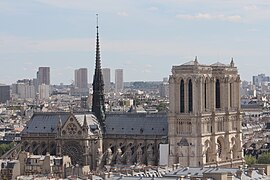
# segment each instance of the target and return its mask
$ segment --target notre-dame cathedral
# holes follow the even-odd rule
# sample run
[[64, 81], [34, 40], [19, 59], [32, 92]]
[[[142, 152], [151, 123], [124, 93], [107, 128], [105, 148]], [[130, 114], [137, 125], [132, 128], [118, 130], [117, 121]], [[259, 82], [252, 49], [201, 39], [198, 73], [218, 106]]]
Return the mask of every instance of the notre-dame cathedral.
[[236, 167], [243, 163], [242, 140], [242, 114], [240, 110], [240, 96], [239, 92], [240, 86], [240, 77], [232, 59], [230, 64], [226, 65], [221, 63], [217, 63], [210, 65], [199, 64], [196, 57], [195, 60], [179, 66], [173, 66], [169, 82], [170, 86], [170, 106], [168, 116], [168, 126], [169, 124], [168, 136], [170, 147], [170, 153], [169, 155], [171, 163], [179, 163], [184, 166], [189, 166], [196, 167], [204, 165], [213, 165], [231, 167]]
[[89, 165], [91, 169], [97, 169], [107, 165], [131, 165], [135, 164], [158, 165], [159, 161], [159, 144], [169, 144], [169, 165], [176, 164], [195, 167], [216, 165], [220, 166], [233, 167], [243, 163], [241, 126], [242, 118], [240, 107], [240, 96], [239, 92], [240, 78], [233, 61], [228, 66], [220, 63], [209, 65], [199, 64], [197, 60], [178, 66], [173, 66], [169, 82], [170, 86], [170, 105], [168, 113], [145, 114], [141, 113], [105, 113], [104, 98], [104, 86], [101, 67], [98, 27], [97, 25], [96, 58], [95, 73], [93, 83], [93, 92], [92, 113], [59, 112], [35, 113], [27, 124], [22, 133], [22, 150], [30, 152], [34, 154], [69, 155], [73, 164], [82, 166]]

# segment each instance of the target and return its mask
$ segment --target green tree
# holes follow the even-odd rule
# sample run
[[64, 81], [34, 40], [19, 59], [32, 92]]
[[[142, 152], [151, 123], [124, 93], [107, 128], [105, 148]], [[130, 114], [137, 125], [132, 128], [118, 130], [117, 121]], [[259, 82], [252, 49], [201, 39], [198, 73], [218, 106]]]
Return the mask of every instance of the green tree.
[[7, 152], [14, 147], [14, 143], [9, 143], [11, 144], [0, 144], [0, 156], [1, 156]]
[[270, 164], [270, 153], [265, 153], [261, 154], [258, 158], [257, 163], [260, 164]]
[[161, 102], [157, 107], [157, 109], [159, 112], [162, 111], [166, 111], [167, 105], [165, 103]]
[[247, 165], [250, 166], [256, 163], [257, 159], [256, 161], [256, 158], [250, 155], [246, 155], [248, 156], [244, 156], [246, 157], [244, 158]]

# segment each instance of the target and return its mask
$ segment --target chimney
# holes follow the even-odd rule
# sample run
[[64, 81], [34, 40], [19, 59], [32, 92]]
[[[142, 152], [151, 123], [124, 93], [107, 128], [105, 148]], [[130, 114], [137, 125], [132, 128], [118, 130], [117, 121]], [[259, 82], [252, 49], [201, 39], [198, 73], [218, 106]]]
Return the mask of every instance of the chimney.
[[251, 168], [247, 169], [247, 175], [250, 177], [252, 177], [252, 173], [254, 169], [255, 168]]
[[258, 168], [258, 173], [262, 175], [265, 175], [265, 168]]
[[238, 179], [242, 179], [241, 178], [243, 171], [244, 170], [240, 169], [236, 172], [236, 176]]
[[176, 170], [177, 165], [175, 164], [173, 164], [173, 170]]
[[104, 180], [108, 180], [109, 178], [109, 176], [107, 172], [105, 172], [104, 175]]

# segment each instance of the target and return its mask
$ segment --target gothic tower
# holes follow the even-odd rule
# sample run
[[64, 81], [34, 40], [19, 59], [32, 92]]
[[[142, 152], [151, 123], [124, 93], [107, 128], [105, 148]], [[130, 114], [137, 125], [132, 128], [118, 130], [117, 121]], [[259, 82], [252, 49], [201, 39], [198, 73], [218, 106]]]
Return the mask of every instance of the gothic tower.
[[199, 167], [202, 166], [213, 166], [235, 167], [243, 163], [242, 142], [242, 132], [241, 128], [242, 120], [242, 114], [240, 110], [240, 77], [237, 68], [234, 66], [233, 59], [229, 65], [218, 63], [210, 65], [202, 65], [198, 63], [197, 58], [195, 60], [179, 66], [173, 66], [169, 81], [170, 103], [170, 109], [168, 117], [170, 151], [169, 158], [171, 165], [178, 163], [183, 166]]
[[93, 84], [93, 92], [92, 107], [92, 111], [97, 118], [102, 128], [103, 132], [105, 131], [105, 114], [104, 95], [104, 84], [101, 67], [100, 50], [99, 43], [98, 22], [96, 28], [97, 28], [96, 47], [96, 55], [95, 70]]

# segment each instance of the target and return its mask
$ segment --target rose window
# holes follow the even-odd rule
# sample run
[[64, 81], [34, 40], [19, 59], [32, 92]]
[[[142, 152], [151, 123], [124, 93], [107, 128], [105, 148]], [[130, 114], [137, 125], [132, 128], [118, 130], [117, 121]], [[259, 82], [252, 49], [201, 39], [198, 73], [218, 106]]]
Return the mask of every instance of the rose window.
[[77, 130], [77, 126], [75, 124], [71, 123], [67, 125], [67, 130], [70, 135], [76, 134]]

